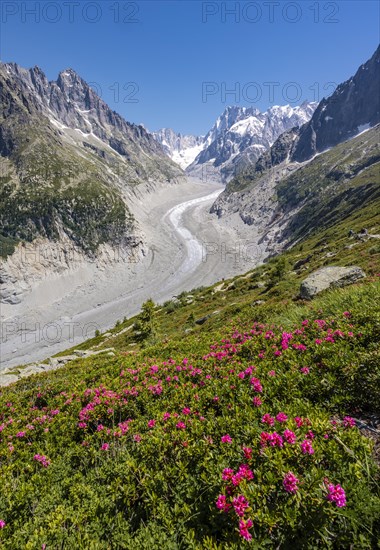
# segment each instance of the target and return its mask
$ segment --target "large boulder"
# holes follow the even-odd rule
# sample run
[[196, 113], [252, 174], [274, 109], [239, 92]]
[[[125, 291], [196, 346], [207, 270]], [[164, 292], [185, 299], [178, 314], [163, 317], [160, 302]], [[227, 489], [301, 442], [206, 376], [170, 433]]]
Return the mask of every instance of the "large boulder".
[[300, 297], [309, 300], [322, 291], [332, 287], [342, 287], [354, 283], [358, 280], [366, 276], [364, 272], [360, 267], [354, 266], [349, 267], [329, 266], [320, 269], [310, 275], [301, 283], [300, 292]]

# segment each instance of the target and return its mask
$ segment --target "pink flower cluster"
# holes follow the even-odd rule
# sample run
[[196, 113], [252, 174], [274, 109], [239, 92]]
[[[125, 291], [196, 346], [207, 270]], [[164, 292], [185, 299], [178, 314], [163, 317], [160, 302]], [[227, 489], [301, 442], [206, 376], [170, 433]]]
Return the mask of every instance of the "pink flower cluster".
[[262, 419], [261, 419], [263, 423], [265, 423], [270, 426], [273, 426], [275, 421], [275, 419], [268, 413], [267, 413], [263, 415]]
[[251, 384], [255, 392], [256, 391], [258, 393], [262, 393], [263, 389], [262, 385], [259, 379], [254, 377], [252, 377], [250, 381]]
[[266, 447], [268, 444], [273, 447], [277, 446], [281, 448], [283, 447], [283, 439], [281, 435], [276, 432], [270, 433], [266, 432], [262, 432], [260, 435], [260, 443], [261, 447]]
[[244, 479], [248, 480], [252, 480], [254, 476], [253, 473], [247, 464], [242, 464], [239, 468], [236, 473], [232, 469], [228, 468], [224, 469], [222, 474], [222, 478], [224, 481], [231, 482], [233, 486], [238, 486]]
[[232, 502], [234, 509], [236, 513], [239, 517], [244, 517], [245, 511], [249, 506], [248, 500], [242, 495], [237, 495], [239, 496], [234, 497]]
[[301, 449], [304, 454], [310, 454], [310, 455], [314, 454], [315, 451], [314, 450], [311, 442], [310, 439], [305, 439], [301, 444]]
[[328, 484], [327, 487], [328, 494], [326, 496], [327, 500], [328, 500], [335, 503], [337, 507], [342, 507], [346, 506], [346, 497], [344, 489], [338, 484], [334, 486], [333, 484]]
[[251, 519], [243, 520], [243, 519], [239, 521], [239, 533], [241, 537], [248, 541], [252, 539], [252, 535], [250, 534], [248, 530], [253, 526], [253, 523]]
[[[252, 472], [247, 464], [242, 464], [239, 468], [236, 473], [230, 468], [223, 469], [222, 479], [227, 482], [226, 492], [231, 500], [230, 503], [225, 495], [219, 495], [216, 504], [217, 508], [227, 514], [233, 508], [237, 516], [240, 518], [239, 523], [239, 532], [242, 537], [247, 540], [251, 540], [252, 537], [248, 530], [253, 526], [252, 519], [243, 519], [249, 507], [249, 502], [243, 494], [234, 495], [235, 489], [244, 479], [248, 480], [252, 480], [254, 476]], [[252, 449], [245, 447], [243, 449], [246, 456], [252, 454]]]
[[293, 334], [291, 333], [289, 333], [283, 332], [282, 337], [281, 346], [283, 350], [284, 350], [288, 349], [290, 340], [293, 338]]
[[253, 451], [252, 448], [248, 447], [243, 447], [243, 450], [246, 460], [251, 460], [252, 458]]
[[34, 458], [34, 460], [40, 463], [45, 468], [49, 466], [51, 462], [50, 461], [46, 456], [38, 454], [35, 454], [33, 458]]
[[344, 427], [348, 428], [352, 428], [356, 426], [356, 422], [355, 422], [354, 418], [350, 417], [351, 416], [346, 416], [345, 418], [344, 416], [343, 423]]
[[228, 503], [225, 495], [219, 495], [217, 500], [216, 503], [216, 507], [220, 510], [226, 513], [230, 510], [232, 505]]
[[294, 444], [296, 441], [296, 434], [292, 431], [288, 429], [286, 429], [283, 434], [283, 436], [286, 442], [290, 444]]
[[290, 493], [295, 493], [298, 489], [297, 482], [298, 484], [299, 480], [290, 470], [285, 476], [283, 481], [283, 485], [286, 491]]

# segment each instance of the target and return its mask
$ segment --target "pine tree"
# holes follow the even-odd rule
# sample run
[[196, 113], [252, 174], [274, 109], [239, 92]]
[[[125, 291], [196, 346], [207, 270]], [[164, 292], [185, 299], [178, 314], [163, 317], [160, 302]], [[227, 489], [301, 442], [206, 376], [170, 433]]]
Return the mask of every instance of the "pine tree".
[[142, 310], [135, 325], [135, 329], [139, 334], [139, 339], [144, 341], [149, 340], [153, 340], [156, 335], [157, 326], [155, 316], [155, 303], [151, 298], [142, 304]]

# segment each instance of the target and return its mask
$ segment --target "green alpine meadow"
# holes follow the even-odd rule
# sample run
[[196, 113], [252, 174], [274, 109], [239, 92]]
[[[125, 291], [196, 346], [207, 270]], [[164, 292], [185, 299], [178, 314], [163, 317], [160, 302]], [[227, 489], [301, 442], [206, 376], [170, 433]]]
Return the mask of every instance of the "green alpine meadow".
[[[344, 225], [318, 234], [249, 273], [208, 288], [199, 288], [159, 307], [149, 300], [139, 316], [118, 323], [107, 336], [100, 334], [77, 349], [105, 351], [94, 358], [75, 359], [55, 372], [35, 375], [0, 391], [1, 468], [0, 535], [3, 548], [192, 548], [196, 549], [249, 548], [376, 548], [379, 531], [379, 433], [369, 419], [379, 416], [380, 390], [379, 347], [380, 335], [380, 248], [370, 240], [352, 242], [346, 232], [356, 221], [348, 219]], [[310, 302], [297, 298], [300, 280], [317, 267], [331, 263], [324, 257], [334, 250], [334, 264], [358, 263], [366, 271], [367, 279], [348, 287], [328, 290]], [[366, 221], [373, 232], [380, 231], [380, 220], [373, 210]], [[313, 256], [307, 266], [294, 271], [294, 264], [306, 255]]]

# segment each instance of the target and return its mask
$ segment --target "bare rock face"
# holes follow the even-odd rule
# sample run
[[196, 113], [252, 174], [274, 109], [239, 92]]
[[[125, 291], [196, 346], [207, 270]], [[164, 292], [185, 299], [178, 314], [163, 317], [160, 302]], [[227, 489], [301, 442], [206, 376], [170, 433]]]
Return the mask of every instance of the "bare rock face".
[[295, 149], [292, 159], [301, 162], [324, 150], [352, 137], [363, 130], [374, 126], [380, 122], [380, 97], [379, 93], [380, 83], [380, 45], [371, 58], [365, 64], [361, 65], [353, 77], [339, 85], [334, 93], [328, 98], [321, 101], [309, 122], [301, 127], [299, 140]]
[[350, 267], [331, 266], [322, 268], [313, 273], [301, 283], [300, 292], [300, 297], [309, 300], [324, 290], [334, 287], [342, 287], [353, 283], [366, 276], [363, 270], [359, 267], [355, 266]]
[[110, 264], [103, 252], [119, 261], [132, 255], [144, 237], [129, 207], [136, 195], [136, 189], [141, 194], [149, 185], [152, 189], [179, 181], [184, 175], [180, 168], [167, 158], [160, 144], [143, 127], [128, 122], [110, 108], [82, 78], [70, 68], [61, 72], [56, 81], [49, 82], [43, 72], [37, 67], [27, 70], [13, 63], [0, 63], [0, 303], [14, 305], [20, 303], [24, 294], [45, 278], [87, 268], [100, 263], [100, 267]]
[[[218, 198], [211, 211], [221, 215], [239, 211], [243, 220], [246, 219], [248, 224], [250, 218], [243, 214], [246, 209], [246, 199], [250, 199], [249, 192], [258, 180], [276, 167], [286, 163], [295, 166], [311, 161], [318, 154], [326, 151], [353, 138], [366, 130], [375, 131], [380, 121], [380, 98], [378, 91], [380, 84], [380, 45], [371, 58], [359, 68], [353, 77], [339, 85], [331, 96], [322, 100], [312, 114], [310, 104], [304, 104], [300, 108], [308, 108], [305, 118], [310, 114], [309, 120], [301, 125], [296, 123], [284, 128], [277, 139], [272, 136], [270, 149], [248, 158], [248, 162], [241, 164], [241, 170], [234, 171], [237, 175], [228, 183], [225, 190]], [[332, 159], [331, 173], [327, 175], [337, 181], [343, 177], [350, 177], [354, 175], [348, 166], [341, 167], [343, 172], [335, 169], [336, 159]], [[232, 160], [235, 164], [243, 156], [239, 155]], [[254, 212], [257, 218], [260, 213]], [[374, 157], [372, 161], [378, 161]]]
[[199, 174], [200, 167], [208, 175], [214, 171], [219, 174], [219, 179], [225, 182], [229, 181], [233, 176], [242, 172], [244, 168], [254, 162], [269, 149], [281, 134], [293, 128], [302, 126], [310, 119], [317, 105], [315, 102], [304, 102], [301, 106], [292, 107], [289, 105], [272, 107], [263, 113], [253, 107], [244, 107], [234, 106], [226, 108], [213, 127], [204, 138], [203, 148], [192, 164], [186, 169], [189, 175]]
[[81, 273], [91, 273], [95, 268], [101, 271], [111, 266], [115, 266], [121, 263], [127, 266], [140, 260], [142, 253], [142, 242], [136, 237], [131, 238], [129, 245], [117, 247], [104, 243], [99, 246], [96, 254], [89, 256], [79, 247], [74, 245], [67, 236], [63, 235], [60, 240], [52, 241], [40, 237], [31, 243], [18, 244], [13, 254], [0, 261], [0, 309], [2, 304], [19, 304], [30, 291], [36, 288], [47, 280], [66, 275], [73, 275]]

